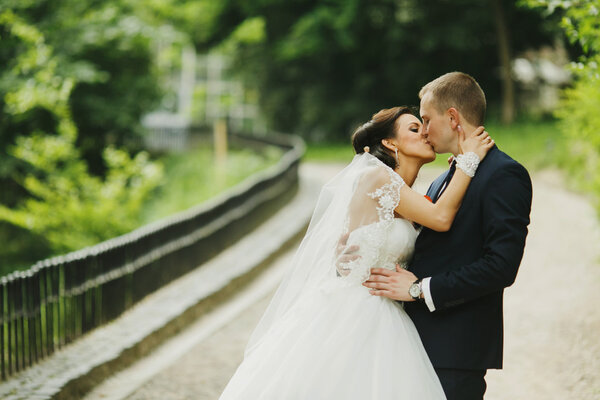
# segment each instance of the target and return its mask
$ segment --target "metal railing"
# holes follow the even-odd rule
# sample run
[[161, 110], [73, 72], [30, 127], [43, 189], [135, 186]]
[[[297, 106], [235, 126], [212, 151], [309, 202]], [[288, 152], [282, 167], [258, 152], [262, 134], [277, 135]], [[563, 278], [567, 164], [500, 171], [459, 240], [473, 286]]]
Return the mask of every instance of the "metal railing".
[[37, 362], [91, 330], [115, 318], [148, 294], [197, 267], [251, 231], [294, 195], [298, 185], [298, 164], [305, 148], [300, 140], [292, 137], [276, 138], [253, 138], [232, 134], [232, 139], [254, 146], [275, 145], [286, 150], [280, 161], [275, 165], [254, 175], [216, 198], [191, 209], [88, 248], [38, 262], [26, 271], [17, 271], [0, 279], [0, 372], [2, 381]]

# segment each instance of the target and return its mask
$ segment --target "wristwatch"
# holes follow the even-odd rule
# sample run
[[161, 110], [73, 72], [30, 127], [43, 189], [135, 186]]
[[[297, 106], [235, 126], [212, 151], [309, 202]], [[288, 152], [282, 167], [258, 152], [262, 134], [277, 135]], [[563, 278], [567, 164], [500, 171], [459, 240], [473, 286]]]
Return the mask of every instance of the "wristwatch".
[[408, 291], [410, 296], [416, 301], [418, 301], [422, 300], [420, 296], [422, 292], [421, 279], [418, 279], [410, 286]]

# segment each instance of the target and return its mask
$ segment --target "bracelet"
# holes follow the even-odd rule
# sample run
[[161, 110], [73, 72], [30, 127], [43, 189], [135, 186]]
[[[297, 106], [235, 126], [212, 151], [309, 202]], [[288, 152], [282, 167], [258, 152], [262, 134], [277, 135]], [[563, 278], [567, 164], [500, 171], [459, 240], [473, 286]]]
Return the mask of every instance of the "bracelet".
[[457, 155], [456, 160], [456, 167], [461, 169], [467, 175], [472, 178], [473, 178], [480, 162], [479, 157], [473, 152], [468, 152], [466, 153]]

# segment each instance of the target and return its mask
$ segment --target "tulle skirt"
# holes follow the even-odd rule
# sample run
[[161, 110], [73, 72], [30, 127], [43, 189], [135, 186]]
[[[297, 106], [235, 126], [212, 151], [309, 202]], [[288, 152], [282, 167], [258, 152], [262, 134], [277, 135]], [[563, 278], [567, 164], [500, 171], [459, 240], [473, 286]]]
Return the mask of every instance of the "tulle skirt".
[[372, 296], [366, 287], [354, 285], [327, 290], [315, 288], [305, 291], [292, 308], [287, 311], [249, 351], [221, 395], [220, 400], [244, 399], [253, 400], [371, 400], [399, 400], [403, 399], [436, 400], [445, 399], [442, 388], [412, 322], [398, 303], [383, 297]]

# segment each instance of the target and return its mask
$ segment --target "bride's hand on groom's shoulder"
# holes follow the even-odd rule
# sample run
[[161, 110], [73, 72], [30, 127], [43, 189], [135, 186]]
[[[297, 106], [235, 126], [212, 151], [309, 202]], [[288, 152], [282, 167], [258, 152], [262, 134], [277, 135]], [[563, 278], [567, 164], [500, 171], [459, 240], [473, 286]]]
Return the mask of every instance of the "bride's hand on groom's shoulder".
[[370, 292], [372, 295], [386, 297], [394, 300], [405, 301], [415, 301], [410, 295], [409, 290], [410, 287], [418, 278], [411, 272], [404, 269], [397, 265], [395, 272], [384, 268], [372, 268], [370, 278], [362, 284], [371, 289]]

